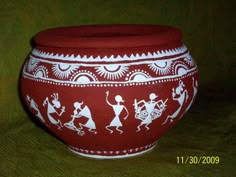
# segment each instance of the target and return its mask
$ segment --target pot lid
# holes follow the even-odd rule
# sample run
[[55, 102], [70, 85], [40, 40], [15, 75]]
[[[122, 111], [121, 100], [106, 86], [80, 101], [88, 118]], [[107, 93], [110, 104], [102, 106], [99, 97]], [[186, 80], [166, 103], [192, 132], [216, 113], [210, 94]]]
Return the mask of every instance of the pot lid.
[[92, 48], [96, 49], [101, 48], [122, 48], [137, 47], [154, 46], [167, 44], [173, 41], [180, 41], [182, 37], [180, 30], [176, 28], [168, 26], [156, 25], [149, 25], [127, 24], [117, 24], [115, 25], [89, 25], [66, 27], [61, 27], [49, 29], [37, 33], [33, 39], [37, 46], [38, 45], [48, 47], [71, 48]]

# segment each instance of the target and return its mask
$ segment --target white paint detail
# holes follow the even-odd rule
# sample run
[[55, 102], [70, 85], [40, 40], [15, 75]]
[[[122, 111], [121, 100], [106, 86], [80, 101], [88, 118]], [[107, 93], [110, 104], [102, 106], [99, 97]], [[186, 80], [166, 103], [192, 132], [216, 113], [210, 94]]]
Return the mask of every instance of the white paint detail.
[[165, 75], [169, 74], [171, 70], [171, 65], [172, 61], [170, 60], [159, 60], [153, 63], [149, 64], [150, 69], [154, 71], [156, 74], [160, 74]]
[[193, 59], [191, 55], [190, 54], [189, 52], [185, 57], [184, 60], [191, 66], [195, 66], [196, 64]]
[[115, 116], [108, 126], [104, 127], [111, 133], [115, 132], [114, 131], [114, 129], [111, 127], [115, 127], [116, 132], [117, 130], [121, 135], [123, 132], [124, 131], [119, 128], [123, 126], [121, 120], [120, 115], [123, 110], [127, 111], [126, 112], [126, 116], [122, 119], [126, 120], [128, 118], [129, 114], [128, 109], [123, 105], [121, 105], [121, 102], [124, 102], [123, 98], [121, 97], [123, 96], [117, 95], [115, 97], [116, 104], [111, 104], [108, 99], [109, 93], [109, 91], [107, 91], [106, 94], [106, 101], [109, 106], [111, 106], [114, 112]]
[[35, 49], [32, 50], [32, 54], [39, 57], [44, 58], [54, 59], [68, 61], [91, 61], [89, 62], [98, 61], [110, 61], [108, 62], [115, 61], [126, 61], [139, 59], [152, 58], [159, 58], [169, 56], [178, 55], [187, 51], [187, 47], [185, 45], [181, 45], [183, 46], [176, 48], [172, 50], [164, 50], [158, 51], [151, 53], [150, 52], [146, 55], [145, 53], [139, 54], [132, 54], [129, 56], [126, 55], [126, 54], [122, 56], [118, 55], [117, 57], [112, 56], [114, 55], [101, 57], [99, 56], [94, 57], [92, 56], [88, 56], [86, 55], [82, 56], [78, 55], [76, 56], [73, 54], [69, 56], [69, 55], [64, 56], [63, 54], [59, 55], [60, 54], [49, 53]]
[[34, 77], [39, 78], [47, 78], [48, 76], [48, 71], [46, 67], [44, 66], [37, 66], [39, 67], [35, 68], [33, 73], [34, 75]]
[[149, 124], [151, 124], [153, 120], [154, 120], [160, 117], [161, 116], [163, 111], [165, 111], [166, 107], [167, 107], [166, 103], [168, 100], [167, 98], [165, 101], [161, 100], [155, 101], [156, 100], [158, 96], [154, 93], [151, 93], [149, 96], [150, 101], [140, 100], [142, 101], [137, 101], [137, 99], [134, 100], [135, 118], [141, 120], [141, 122], [137, 127], [137, 131], [135, 132], [139, 132], [141, 130], [141, 126], [144, 125], [145, 125], [146, 130], [149, 130]]
[[[23, 71], [23, 77], [40, 82], [48, 83], [58, 85], [73, 86], [71, 85], [78, 87], [87, 86], [85, 87], [98, 86], [104, 86], [105, 84], [109, 85], [108, 84], [112, 85], [117, 84], [117, 86], [127, 86], [131, 85], [148, 84], [155, 84], [161, 82], [166, 82], [170, 81], [177, 80], [187, 77], [196, 73], [197, 72], [196, 68], [191, 68], [193, 69], [189, 69], [186, 75], [179, 76], [179, 75], [164, 76], [158, 77], [154, 77], [146, 78], [145, 82], [138, 82], [131, 80], [126, 79], [126, 81], [104, 81], [90, 80], [90, 82], [88, 83], [82, 83], [76, 82], [76, 79], [71, 78], [70, 81], [58, 80], [47, 78], [35, 78], [34, 75], [28, 74], [28, 73]], [[154, 82], [156, 83], [153, 83]]]
[[29, 59], [29, 61], [27, 65], [27, 71], [30, 72], [34, 70], [38, 65], [39, 64], [39, 60], [36, 58], [32, 56], [30, 56]]
[[121, 78], [123, 75], [124, 77], [125, 72], [128, 71], [128, 67], [127, 66], [123, 66], [115, 64], [109, 64], [111, 65], [99, 66], [95, 67], [96, 71], [99, 75], [104, 77], [105, 78], [113, 80]]
[[[108, 61], [113, 63], [109, 64], [105, 65], [116, 65], [125, 66], [127, 67], [131, 65], [140, 65], [145, 64], [149, 65], [161, 60], [171, 62], [171, 63], [180, 59], [184, 58], [189, 55], [190, 55], [189, 52], [184, 52], [186, 53], [180, 53], [182, 54], [175, 57], [172, 57], [167, 59], [155, 58], [148, 58], [140, 59], [129, 61], [128, 62], [130, 63], [127, 63], [127, 61]], [[55, 61], [52, 59], [45, 58], [41, 58], [37, 56], [37, 57], [33, 55], [30, 56], [36, 59], [41, 62], [45, 63], [54, 64], [67, 63], [71, 64], [71, 61], [65, 61], [63, 60], [59, 61]], [[104, 64], [98, 65], [97, 62], [99, 61], [87, 61], [89, 62], [83, 61], [79, 62], [79, 66], [89, 67], [93, 67], [104, 66]], [[107, 62], [105, 61], [101, 61], [105, 63]]]
[[[80, 102], [74, 102], [74, 110], [72, 115], [71, 116], [72, 118], [70, 122], [64, 123], [64, 126], [67, 128], [77, 132], [77, 134], [81, 136], [85, 135], [84, 127], [88, 128], [88, 131], [93, 133], [96, 134], [97, 134], [95, 122], [94, 122], [92, 117], [91, 112], [88, 106], [86, 104], [82, 109], [83, 102], [83, 100], [80, 104]], [[79, 127], [75, 126], [74, 121], [80, 118], [83, 117], [87, 118], [87, 122], [83, 124], [79, 122]]]
[[162, 124], [163, 125], [167, 123], [169, 119], [171, 124], [172, 123], [174, 119], [178, 116], [181, 111], [184, 104], [188, 99], [189, 95], [188, 97], [188, 92], [185, 88], [185, 85], [181, 79], [179, 82], [179, 83], [178, 87], [174, 88], [172, 88], [172, 99], [177, 101], [179, 103], [179, 107], [177, 109], [172, 115], [168, 115], [165, 120]]
[[189, 69], [190, 70], [188, 66], [182, 61], [179, 61], [177, 60], [173, 63], [172, 68], [172, 74], [175, 75], [182, 76], [188, 73]]
[[40, 119], [41, 122], [44, 123], [45, 123], [45, 120], [42, 115], [37, 104], [34, 100], [35, 99], [33, 99], [28, 95], [27, 94], [26, 99], [29, 104], [29, 108], [34, 110], [35, 112], [36, 110], [36, 115], [35, 116]]
[[152, 78], [149, 73], [143, 70], [135, 70], [131, 72], [126, 75], [126, 80], [130, 82], [144, 82], [148, 80], [150, 79], [148, 78]]
[[[61, 106], [61, 102], [60, 104], [58, 93], [54, 93], [51, 95], [52, 99], [50, 103], [50, 100], [47, 96], [43, 103], [44, 108], [46, 105], [47, 107], [47, 115], [50, 122], [56, 126], [57, 126], [58, 130], [59, 129], [60, 131], [63, 126], [60, 120], [61, 119], [56, 119], [55, 116], [61, 117], [62, 115], [65, 111], [65, 106]], [[60, 109], [61, 107], [61, 111], [59, 112], [58, 113], [58, 109]]]
[[188, 106], [189, 107], [187, 107], [185, 112], [187, 112], [193, 103], [194, 100], [197, 94], [198, 88], [198, 81], [193, 78], [195, 77], [192, 77], [192, 82], [193, 92], [193, 96]]
[[91, 72], [84, 70], [79, 70], [79, 71], [75, 73], [70, 77], [70, 81], [75, 84], [90, 84], [88, 83], [98, 82], [96, 76]]
[[[92, 158], [105, 159], [114, 159], [130, 157], [140, 155], [150, 151], [156, 147], [157, 143], [155, 141], [154, 143], [147, 145], [143, 147], [136, 148], [134, 148], [138, 150], [134, 153], [134, 149], [121, 150], [118, 154], [116, 152], [118, 151], [110, 151], [106, 153], [101, 154], [101, 153], [99, 154], [98, 151], [93, 150], [92, 149], [93, 153], [89, 154], [88, 153], [84, 153], [84, 150], [82, 151], [78, 148], [70, 146], [68, 146], [68, 149], [72, 151], [74, 153], [83, 156]], [[108, 155], [106, 154], [111, 154], [113, 155]], [[82, 152], [78, 152], [78, 150], [80, 151]], [[139, 152], [136, 152], [138, 151], [139, 150]], [[97, 155], [98, 153], [99, 155]], [[91, 150], [90, 151], [91, 153]], [[99, 151], [100, 152], [102, 151]]]
[[59, 64], [54, 64], [52, 67], [53, 74], [57, 77], [61, 79], [65, 79], [69, 77], [69, 75], [75, 71], [75, 70], [79, 68], [79, 65], [73, 64], [61, 63], [57, 63]]

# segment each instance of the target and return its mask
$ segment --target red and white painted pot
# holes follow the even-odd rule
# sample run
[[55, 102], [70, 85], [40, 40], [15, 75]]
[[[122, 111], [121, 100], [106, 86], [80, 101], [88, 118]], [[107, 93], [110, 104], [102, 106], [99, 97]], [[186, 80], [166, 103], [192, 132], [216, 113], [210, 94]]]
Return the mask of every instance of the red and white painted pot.
[[98, 158], [117, 158], [128, 157], [144, 153], [154, 148], [159, 138], [181, 119], [193, 102], [198, 90], [198, 79], [197, 66], [186, 47], [181, 40], [182, 36], [180, 31], [173, 27], [154, 25], [88, 25], [90, 26], [67, 27], [51, 29], [40, 32], [34, 38], [35, 46], [28, 58], [23, 68], [21, 82], [21, 93], [29, 109], [50, 131], [61, 139], [68, 146], [71, 151], [84, 156]]

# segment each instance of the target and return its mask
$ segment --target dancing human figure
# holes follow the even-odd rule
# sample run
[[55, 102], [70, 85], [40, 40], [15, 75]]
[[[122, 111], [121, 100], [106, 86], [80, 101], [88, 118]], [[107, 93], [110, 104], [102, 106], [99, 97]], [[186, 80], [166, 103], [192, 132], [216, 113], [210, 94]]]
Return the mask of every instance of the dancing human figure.
[[39, 118], [41, 121], [41, 122], [45, 123], [45, 120], [42, 115], [38, 107], [38, 106], [34, 100], [28, 95], [27, 94], [26, 99], [29, 103], [30, 108], [36, 111], [36, 115], [35, 116]]
[[[138, 102], [137, 102], [136, 98], [134, 101], [134, 105], [136, 114], [136, 118], [141, 120], [141, 122], [137, 127], [137, 131], [135, 132], [139, 132], [141, 130], [141, 126], [144, 125], [147, 130], [151, 129], [147, 126], [152, 123], [153, 120], [161, 116], [162, 112], [163, 111], [165, 110], [167, 99], [163, 102], [162, 100], [156, 101], [154, 100], [158, 97], [155, 93], [151, 93], [149, 96], [149, 101], [142, 100]], [[143, 104], [142, 106], [138, 106], [139, 104]], [[144, 111], [143, 109], [144, 107]]]
[[172, 88], [172, 99], [178, 101], [179, 105], [178, 109], [171, 115], [168, 115], [166, 119], [162, 124], [162, 125], [166, 124], [169, 119], [171, 124], [176, 117], [177, 117], [180, 112], [182, 108], [184, 103], [188, 100], [188, 93], [186, 89], [184, 89], [185, 86], [182, 80], [180, 80], [179, 83], [178, 87], [174, 88]]
[[[70, 122], [63, 124], [68, 128], [77, 131], [77, 134], [81, 136], [83, 136], [85, 134], [83, 130], [83, 127], [87, 127], [89, 131], [95, 133], [93, 134], [97, 134], [96, 127], [95, 123], [92, 118], [91, 112], [87, 105], [85, 105], [82, 109], [81, 105], [82, 107], [83, 102], [79, 103], [80, 102], [75, 102], [74, 105], [75, 108], [73, 112], [73, 115], [71, 115], [72, 119]], [[86, 117], [88, 119], [86, 123], [85, 124], [79, 123], [79, 127], [76, 127], [74, 124], [75, 119], [79, 118], [82, 117]]]
[[104, 127], [109, 131], [111, 132], [109, 133], [113, 133], [113, 130], [109, 128], [114, 127], [116, 127], [116, 130], [121, 134], [124, 132], [118, 128], [123, 126], [121, 121], [120, 120], [120, 115], [123, 110], [125, 110], [127, 114], [124, 118], [125, 121], [128, 118], [129, 114], [129, 113], [127, 109], [124, 105], [121, 105], [121, 102], [124, 102], [123, 98], [119, 95], [116, 95], [115, 98], [116, 104], [111, 104], [108, 99], [109, 93], [109, 91], [107, 91], [106, 94], [106, 101], [108, 105], [112, 107], [115, 114], [115, 116], [108, 126]]
[[192, 99], [189, 104], [188, 107], [187, 107], [185, 112], [187, 112], [191, 106], [196, 96], [198, 88], [198, 81], [193, 78], [195, 77], [192, 77], [192, 83], [193, 91], [193, 95]]
[[[61, 104], [59, 100], [58, 93], [54, 93], [54, 94], [50, 96], [54, 99], [52, 99], [52, 103], [50, 103], [49, 99], [47, 96], [43, 103], [43, 106], [46, 106], [47, 104], [47, 115], [50, 122], [58, 127], [58, 128], [60, 131], [63, 126], [60, 120], [58, 118], [57, 120], [51, 115], [55, 113], [56, 114], [59, 116], [61, 116], [65, 111], [65, 107], [63, 106], [61, 106]], [[61, 112], [60, 113], [56, 110], [58, 109], [61, 108]]]

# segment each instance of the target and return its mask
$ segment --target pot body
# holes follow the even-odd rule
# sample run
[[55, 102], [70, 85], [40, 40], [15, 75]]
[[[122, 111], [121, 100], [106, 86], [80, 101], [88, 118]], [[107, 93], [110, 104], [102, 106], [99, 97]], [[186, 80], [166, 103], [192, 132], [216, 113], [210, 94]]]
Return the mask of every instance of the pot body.
[[153, 148], [159, 138], [180, 120], [182, 116], [186, 113], [192, 104], [197, 93], [198, 85], [198, 80], [197, 67], [187, 48], [180, 40], [161, 45], [157, 45], [134, 47], [130, 46], [126, 47], [102, 48], [97, 47], [93, 48], [87, 47], [83, 48], [67, 46], [63, 47], [59, 47], [40, 45], [36, 45], [30, 54], [23, 68], [21, 80], [21, 93], [24, 100], [29, 109], [41, 123], [43, 123], [51, 132], [57, 136], [74, 152], [81, 155], [97, 158], [114, 158], [127, 157], [143, 153]]

